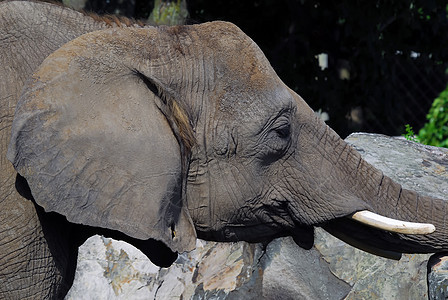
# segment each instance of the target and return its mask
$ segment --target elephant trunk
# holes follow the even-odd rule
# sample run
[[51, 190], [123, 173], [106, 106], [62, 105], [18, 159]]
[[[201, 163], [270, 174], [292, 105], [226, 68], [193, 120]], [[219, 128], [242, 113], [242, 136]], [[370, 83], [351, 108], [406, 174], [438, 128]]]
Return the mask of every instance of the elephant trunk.
[[[428, 234], [419, 235], [415, 234], [396, 233], [392, 234], [380, 231], [372, 233], [377, 241], [373, 243], [387, 249], [402, 252], [416, 252], [425, 253], [445, 251], [448, 250], [448, 223], [445, 216], [447, 212], [447, 203], [443, 200], [419, 194], [413, 191], [405, 189], [400, 185], [369, 164], [365, 163], [363, 174], [374, 174], [377, 179], [375, 184], [369, 189], [360, 194], [359, 197], [369, 204], [374, 212], [387, 217], [400, 220], [421, 223], [430, 223], [436, 228]], [[361, 229], [357, 236], [366, 234], [365, 229]], [[363, 179], [359, 179], [362, 185]]]
[[[319, 225], [337, 237], [347, 236], [358, 241], [365, 245], [384, 250], [408, 253], [426, 253], [448, 251], [448, 223], [445, 217], [447, 210], [447, 205], [446, 201], [422, 195], [404, 188], [364, 160], [359, 153], [345, 142], [330, 128], [323, 122], [309, 112], [303, 112], [301, 118], [307, 120], [308, 125], [302, 123], [300, 135], [306, 135], [306, 138], [300, 137], [300, 141], [307, 140], [311, 142], [299, 144], [297, 150], [300, 154], [300, 173], [305, 173], [313, 179], [306, 187], [301, 181], [299, 185], [303, 190], [312, 191], [312, 198], [317, 200], [317, 204], [310, 208], [299, 208], [293, 206], [293, 210], [311, 210], [314, 212], [305, 212], [313, 216], [315, 220], [307, 220], [307, 224]], [[401, 233], [386, 231], [375, 225], [365, 225], [351, 218], [355, 212], [367, 210], [385, 217], [408, 222], [424, 223], [425, 232], [410, 234], [406, 230]], [[320, 156], [316, 157], [316, 149]], [[405, 223], [405, 227], [411, 224]]]
[[[383, 172], [377, 169], [359, 157], [358, 152], [348, 145], [349, 156], [354, 156], [359, 162], [356, 170], [348, 174], [351, 178], [353, 183], [352, 192], [356, 195], [371, 207], [372, 211], [380, 215], [398, 220], [417, 223], [424, 223], [428, 225], [422, 227], [430, 230], [421, 232], [416, 231], [411, 234], [407, 231], [402, 231], [398, 230], [393, 234], [376, 229], [371, 229], [368, 231], [379, 231], [372, 234], [372, 244], [383, 249], [402, 252], [436, 252], [448, 250], [448, 224], [445, 217], [447, 210], [447, 203], [443, 200], [419, 194], [413, 191], [405, 189], [399, 184], [383, 174]], [[362, 230], [358, 235], [362, 234], [366, 230]]]

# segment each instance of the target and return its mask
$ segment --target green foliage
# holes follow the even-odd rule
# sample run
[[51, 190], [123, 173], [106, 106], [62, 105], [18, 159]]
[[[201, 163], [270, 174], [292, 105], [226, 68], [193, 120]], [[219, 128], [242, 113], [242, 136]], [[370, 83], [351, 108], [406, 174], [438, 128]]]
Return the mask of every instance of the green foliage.
[[186, 4], [185, 0], [177, 0], [173, 1], [165, 0], [155, 0], [154, 8], [149, 17], [149, 22], [154, 25], [183, 25], [188, 15], [188, 12], [186, 8]]
[[408, 124], [407, 125], [406, 123], [405, 128], [406, 133], [401, 135], [407, 139], [405, 140], [407, 140], [415, 142], [419, 142], [419, 140], [416, 136], [414, 132], [412, 127]]
[[434, 101], [431, 107], [427, 116], [427, 122], [419, 132], [418, 139], [424, 144], [448, 148], [448, 86]]

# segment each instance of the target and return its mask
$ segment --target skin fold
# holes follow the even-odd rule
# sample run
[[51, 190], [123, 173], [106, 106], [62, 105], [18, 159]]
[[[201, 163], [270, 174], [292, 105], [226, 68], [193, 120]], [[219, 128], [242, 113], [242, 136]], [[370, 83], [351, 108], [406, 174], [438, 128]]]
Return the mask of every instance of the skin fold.
[[[115, 230], [136, 241], [155, 239], [177, 252], [193, 250], [196, 237], [217, 241], [234, 241], [265, 242], [280, 236], [292, 236], [297, 244], [305, 248], [313, 247], [313, 226], [321, 226], [337, 236], [350, 236], [364, 244], [383, 250], [412, 253], [447, 251], [446, 201], [417, 194], [403, 188], [366, 162], [330, 128], [316, 117], [305, 101], [280, 80], [257, 45], [236, 26], [225, 22], [214, 22], [191, 26], [138, 28], [131, 24], [108, 28], [108, 23], [55, 5], [31, 2], [12, 1], [0, 4], [0, 41], [2, 82], [0, 86], [2, 195], [1, 204], [9, 209], [1, 210], [0, 251], [7, 254], [0, 258], [4, 273], [0, 271], [1, 295], [28, 297], [40, 294], [42, 299], [62, 296], [70, 285], [71, 259], [76, 248], [65, 236], [67, 231], [77, 231], [76, 224]], [[365, 226], [346, 218], [355, 212], [366, 209], [385, 216], [408, 221], [434, 224], [437, 231], [428, 235], [406, 235], [387, 232]], [[30, 260], [39, 261], [43, 268], [25, 264]], [[34, 11], [29, 17], [24, 7]]]
[[117, 25], [109, 20], [105, 22], [59, 6], [46, 3], [18, 1], [2, 1], [0, 5], [0, 151], [0, 203], [2, 207], [0, 211], [0, 279], [0, 299], [39, 299], [62, 298], [71, 286], [76, 260], [76, 236], [69, 234], [73, 228], [61, 215], [45, 213], [43, 209], [35, 206], [32, 200], [31, 194], [24, 178], [18, 175], [6, 157], [7, 148], [10, 140], [12, 122], [17, 101], [25, 83], [43, 60], [65, 43], [85, 33]]

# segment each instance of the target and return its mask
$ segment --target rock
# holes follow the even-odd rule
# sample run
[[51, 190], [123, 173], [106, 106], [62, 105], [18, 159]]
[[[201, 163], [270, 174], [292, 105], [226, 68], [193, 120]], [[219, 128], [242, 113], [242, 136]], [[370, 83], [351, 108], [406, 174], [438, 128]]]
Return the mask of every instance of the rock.
[[[315, 245], [329, 263], [331, 269], [337, 277], [353, 285], [353, 289], [345, 299], [428, 299], [428, 290], [426, 278], [427, 272], [427, 262], [430, 256], [429, 254], [417, 255], [403, 255], [399, 262], [368, 254], [345, 244], [322, 230], [316, 230], [316, 240]], [[448, 193], [448, 174], [446, 168], [448, 164], [448, 149], [426, 146], [399, 138], [390, 137], [374, 134], [352, 134], [345, 140], [350, 144], [370, 163], [383, 171], [383, 173], [401, 184], [405, 188], [414, 190], [420, 193], [444, 199]]]
[[261, 266], [263, 273], [263, 279], [262, 283], [263, 293], [263, 299], [342, 299], [351, 291], [351, 286], [347, 283], [337, 278], [331, 271], [328, 264], [322, 257], [319, 251], [314, 247], [310, 250], [305, 250], [297, 246], [291, 237], [273, 240], [267, 247]]
[[126, 243], [95, 235], [87, 240], [79, 249], [78, 263], [74, 283], [66, 298], [70, 300], [79, 299], [244, 299], [266, 298], [271, 299], [331, 299], [332, 295], [338, 295], [338, 299], [343, 298], [350, 290], [350, 286], [337, 278], [330, 272], [327, 264], [316, 250], [307, 251], [297, 247], [291, 238], [278, 239], [269, 244], [264, 251], [261, 244], [237, 243], [217, 243], [198, 240], [196, 249], [189, 253], [182, 253], [170, 268], [160, 268], [153, 264], [136, 248]]
[[[170, 268], [160, 268], [151, 263], [139, 250], [126, 243], [98, 236], [92, 237], [80, 247], [75, 282], [65, 299], [258, 299], [428, 299], [428, 289], [426, 280], [428, 255], [403, 255], [399, 261], [383, 258], [360, 251], [333, 237], [320, 228], [316, 228], [315, 245], [311, 250], [303, 250], [288, 237], [274, 240], [265, 247], [261, 244], [237, 243], [217, 243], [198, 240], [195, 251], [181, 254]], [[424, 146], [398, 138], [369, 134], [353, 134], [346, 139], [369, 162], [382, 170], [387, 175], [400, 183], [406, 188], [444, 199], [448, 193], [448, 149]], [[443, 299], [448, 280], [444, 273], [448, 266], [446, 257], [442, 257], [433, 266], [429, 275], [431, 299]]]
[[404, 254], [399, 261], [389, 259], [373, 255], [362, 251], [348, 245], [321, 229], [316, 231], [315, 246], [319, 251], [324, 259], [328, 262], [331, 270], [337, 277], [351, 285], [352, 289], [345, 299], [427, 299], [426, 268], [427, 261], [430, 255]]
[[436, 254], [431, 257], [428, 263], [428, 272], [429, 294], [429, 299], [432, 300], [448, 299], [448, 256], [445, 257], [446, 253], [439, 253], [441, 254]]
[[363, 157], [367, 161], [376, 167], [382, 170], [384, 174], [401, 184], [404, 188], [416, 191], [423, 194], [444, 199], [448, 193], [448, 149], [444, 148], [428, 146], [406, 140], [400, 137], [390, 137], [377, 134], [355, 133], [346, 138], [346, 141], [354, 147]]

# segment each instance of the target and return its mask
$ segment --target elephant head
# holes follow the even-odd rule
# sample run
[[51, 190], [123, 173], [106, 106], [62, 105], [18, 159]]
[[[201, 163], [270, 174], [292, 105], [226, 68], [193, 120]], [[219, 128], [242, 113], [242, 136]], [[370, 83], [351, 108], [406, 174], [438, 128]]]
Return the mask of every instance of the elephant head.
[[[175, 251], [194, 249], [196, 235], [209, 240], [226, 241], [244, 240], [254, 242], [263, 241], [291, 234], [299, 245], [308, 249], [313, 243], [313, 226], [323, 226], [336, 235], [344, 234], [364, 241], [367, 233], [375, 247], [388, 250], [411, 252], [430, 252], [448, 250], [447, 225], [445, 221], [446, 204], [443, 200], [426, 197], [404, 189], [366, 162], [332, 130], [316, 117], [305, 101], [280, 80], [257, 45], [234, 25], [222, 21], [198, 25], [173, 27], [109, 29], [86, 34], [66, 44], [47, 58], [25, 88], [16, 110], [8, 156], [18, 172], [27, 180], [35, 201], [47, 211], [54, 211], [66, 216], [69, 221], [118, 230], [137, 239], [155, 238], [162, 241]], [[366, 210], [388, 217], [413, 222], [435, 224], [435, 233], [432, 225], [423, 225], [426, 235], [408, 234], [415, 231], [386, 232], [383, 223], [367, 226], [346, 217], [359, 216]]]

